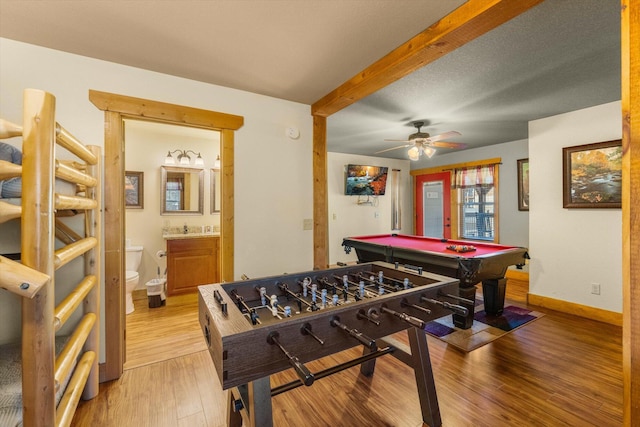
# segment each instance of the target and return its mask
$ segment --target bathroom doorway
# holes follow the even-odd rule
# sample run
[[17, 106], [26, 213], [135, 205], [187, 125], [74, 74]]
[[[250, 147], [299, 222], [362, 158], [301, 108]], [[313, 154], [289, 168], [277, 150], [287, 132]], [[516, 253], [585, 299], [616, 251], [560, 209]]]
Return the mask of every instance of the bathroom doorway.
[[124, 258], [125, 228], [124, 179], [125, 175], [124, 150], [124, 118], [159, 122], [219, 131], [221, 152], [221, 207], [220, 252], [221, 280], [230, 281], [234, 279], [234, 202], [234, 143], [235, 131], [243, 126], [244, 118], [240, 116], [115, 94], [90, 90], [89, 99], [96, 107], [105, 112], [104, 171], [105, 178], [104, 201], [104, 217], [105, 291], [104, 314], [105, 324], [110, 326], [104, 330], [105, 338], [104, 363], [100, 364], [100, 382], [116, 379], [122, 375], [125, 355], [125, 319], [124, 296], [125, 275]]
[[[197, 318], [197, 295], [168, 297], [165, 290], [148, 298], [147, 287], [154, 293], [165, 285], [167, 276], [166, 235], [182, 231], [185, 225], [191, 232], [219, 237], [221, 211], [213, 209], [212, 199], [216, 196], [210, 177], [220, 166], [220, 131], [124, 118], [125, 186], [125, 274], [126, 278], [125, 299], [125, 370], [205, 349]], [[163, 182], [165, 175], [160, 172], [166, 165], [168, 155], [182, 170], [193, 171], [190, 175], [204, 174], [202, 198], [193, 204], [202, 208], [197, 212], [190, 210], [172, 210], [167, 214], [163, 206], [162, 190], [168, 187], [169, 182]], [[135, 179], [134, 185], [127, 186], [128, 177]], [[197, 191], [190, 191], [196, 197], [200, 196]], [[191, 186], [181, 185], [183, 191]], [[141, 253], [137, 252], [133, 248], [142, 248]], [[178, 156], [184, 163], [179, 163]]]

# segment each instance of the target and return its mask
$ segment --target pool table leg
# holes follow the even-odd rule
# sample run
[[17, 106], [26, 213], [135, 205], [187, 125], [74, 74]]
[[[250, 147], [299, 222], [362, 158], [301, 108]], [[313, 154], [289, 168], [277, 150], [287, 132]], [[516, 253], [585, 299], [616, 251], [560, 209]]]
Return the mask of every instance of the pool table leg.
[[[468, 316], [462, 316], [458, 314], [452, 314], [452, 318], [454, 326], [461, 329], [468, 329], [472, 327], [474, 318], [474, 312], [475, 304], [468, 304], [462, 301], [456, 303], [463, 306], [468, 310]], [[475, 285], [470, 287], [460, 287], [458, 294], [461, 297], [469, 300], [475, 302], [476, 290]]]
[[507, 278], [502, 278], [500, 279], [494, 279], [482, 281], [484, 302], [484, 309], [487, 314], [496, 316], [502, 314], [504, 306]]

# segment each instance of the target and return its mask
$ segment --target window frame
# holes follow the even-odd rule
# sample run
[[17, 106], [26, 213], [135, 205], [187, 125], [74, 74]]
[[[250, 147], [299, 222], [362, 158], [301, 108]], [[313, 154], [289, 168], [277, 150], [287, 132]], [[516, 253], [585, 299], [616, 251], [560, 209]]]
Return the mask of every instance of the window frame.
[[[496, 192], [495, 183], [490, 187], [490, 191], [485, 192], [485, 197], [491, 190], [493, 194], [491, 202], [481, 201], [477, 201], [475, 197], [473, 202], [469, 203], [465, 203], [465, 191], [471, 190], [477, 193], [478, 187], [460, 188], [456, 189], [458, 200], [458, 214], [460, 219], [458, 227], [459, 235], [466, 240], [477, 240], [490, 242], [494, 242], [496, 226], [494, 218], [496, 210], [495, 196]], [[473, 217], [472, 221], [477, 235], [465, 235], [465, 232], [463, 223], [467, 217]], [[480, 235], [482, 228], [486, 234], [486, 225], [483, 227], [478, 225], [478, 220], [490, 224], [490, 236], [484, 236]], [[487, 212], [486, 208], [483, 212], [479, 211], [481, 206], [491, 206], [491, 212]], [[464, 207], [471, 207], [476, 206], [475, 212], [470, 212]], [[470, 213], [476, 215], [466, 215]]]

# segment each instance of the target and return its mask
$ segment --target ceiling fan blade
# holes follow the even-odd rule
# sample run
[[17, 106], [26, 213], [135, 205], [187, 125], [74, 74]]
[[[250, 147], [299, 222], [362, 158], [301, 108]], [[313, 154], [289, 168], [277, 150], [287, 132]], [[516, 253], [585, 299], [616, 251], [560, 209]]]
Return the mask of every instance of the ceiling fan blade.
[[398, 146], [391, 148], [390, 148], [375, 152], [374, 154], [378, 154], [397, 149], [408, 147], [414, 145], [412, 144], [406, 144], [404, 145]]
[[428, 142], [427, 144], [428, 146], [444, 148], [448, 148], [459, 149], [466, 148], [466, 144], [460, 143], [441, 141], [437, 141], [439, 142]]
[[456, 131], [451, 131], [436, 135], [430, 136], [425, 140], [428, 142], [433, 142], [452, 137], [459, 136], [461, 135], [461, 133]]
[[412, 140], [402, 139], [404, 140], [392, 139], [384, 139], [384, 141], [389, 142], [403, 142], [408, 143], [413, 142]]

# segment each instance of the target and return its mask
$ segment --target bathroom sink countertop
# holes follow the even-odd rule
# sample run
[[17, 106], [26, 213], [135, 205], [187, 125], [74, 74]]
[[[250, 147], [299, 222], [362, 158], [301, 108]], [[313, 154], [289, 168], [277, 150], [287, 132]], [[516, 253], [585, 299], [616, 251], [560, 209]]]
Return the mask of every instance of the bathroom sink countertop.
[[186, 234], [182, 233], [164, 234], [163, 237], [165, 240], [180, 239], [198, 238], [205, 237], [219, 237], [221, 233], [217, 232], [213, 232], [215, 233], [188, 233]]

